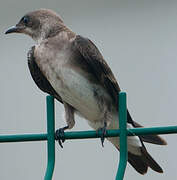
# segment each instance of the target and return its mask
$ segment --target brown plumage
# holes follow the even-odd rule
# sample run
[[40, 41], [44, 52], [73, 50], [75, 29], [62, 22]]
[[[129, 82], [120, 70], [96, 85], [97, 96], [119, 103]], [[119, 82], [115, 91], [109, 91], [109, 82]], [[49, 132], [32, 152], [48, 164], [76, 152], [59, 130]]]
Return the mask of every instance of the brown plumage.
[[110, 68], [97, 48], [93, 43], [92, 41], [88, 39], [81, 36], [76, 36], [75, 41], [74, 39], [73, 44], [76, 50], [80, 52], [80, 54], [83, 58], [82, 59], [82, 63], [85, 63], [86, 65], [89, 69], [90, 73], [94, 74], [94, 75], [99, 82], [107, 91], [111, 96], [113, 101], [117, 107], [118, 105], [118, 98], [116, 98], [119, 92], [120, 92], [120, 88]]
[[135, 155], [130, 152], [128, 152], [128, 161], [136, 170], [138, 172], [143, 175], [143, 174], [147, 173], [148, 167], [149, 167], [153, 170], [160, 173], [163, 173], [163, 170], [162, 169], [157, 163], [151, 156], [147, 151], [145, 147], [141, 147], [141, 154], [142, 152], [141, 156]]
[[[107, 124], [106, 128], [111, 129], [118, 128], [117, 120], [118, 94], [120, 92], [120, 88], [110, 68], [97, 48], [90, 40], [79, 35], [77, 35], [64, 25], [64, 23], [56, 13], [50, 10], [43, 9], [28, 13], [22, 17], [18, 24], [14, 27], [8, 30], [6, 34], [15, 32], [27, 34], [34, 39], [37, 43], [28, 53], [28, 65], [33, 79], [38, 87], [43, 91], [54, 96], [59, 101], [64, 104], [65, 112], [65, 118], [68, 125], [62, 129], [72, 128], [74, 125], [74, 113], [77, 112], [87, 119], [89, 123], [94, 129], [103, 128], [103, 124]], [[160, 136], [154, 135], [147, 135], [149, 136], [132, 137], [128, 137], [128, 162], [141, 174], [146, 174], [148, 167], [161, 174], [163, 172], [162, 168], [153, 159], [147, 151], [143, 143], [143, 141], [155, 144], [164, 145], [167, 143]], [[127, 126], [135, 127], [143, 127], [132, 120], [132, 119], [127, 109]], [[108, 138], [119, 150], [118, 138]]]

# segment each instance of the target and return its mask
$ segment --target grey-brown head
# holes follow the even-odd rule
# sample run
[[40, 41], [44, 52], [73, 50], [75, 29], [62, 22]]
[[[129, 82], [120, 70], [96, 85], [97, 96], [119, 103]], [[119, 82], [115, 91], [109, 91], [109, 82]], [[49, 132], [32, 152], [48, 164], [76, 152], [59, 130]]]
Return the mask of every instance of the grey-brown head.
[[5, 33], [5, 34], [14, 33], [21, 33], [26, 34], [33, 38], [34, 40], [38, 42], [49, 37], [54, 36], [58, 33], [62, 31], [66, 28], [63, 22], [59, 16], [59, 15], [52, 11], [52, 10], [45, 9], [41, 9], [31, 12], [30, 12], [23, 16], [19, 22], [14, 26], [8, 29]]

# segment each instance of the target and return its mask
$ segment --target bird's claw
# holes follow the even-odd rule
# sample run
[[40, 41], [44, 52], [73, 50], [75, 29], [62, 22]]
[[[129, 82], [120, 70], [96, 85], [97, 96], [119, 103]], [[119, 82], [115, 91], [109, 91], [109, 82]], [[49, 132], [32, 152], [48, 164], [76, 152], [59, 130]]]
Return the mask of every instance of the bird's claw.
[[56, 129], [55, 136], [55, 137], [59, 144], [62, 149], [63, 147], [62, 142], [63, 144], [65, 140], [64, 136], [64, 132], [65, 128], [61, 128], [57, 130]]
[[102, 127], [104, 128], [100, 128], [96, 131], [100, 134], [100, 136], [102, 147], [104, 147], [104, 143], [106, 132], [106, 126]]

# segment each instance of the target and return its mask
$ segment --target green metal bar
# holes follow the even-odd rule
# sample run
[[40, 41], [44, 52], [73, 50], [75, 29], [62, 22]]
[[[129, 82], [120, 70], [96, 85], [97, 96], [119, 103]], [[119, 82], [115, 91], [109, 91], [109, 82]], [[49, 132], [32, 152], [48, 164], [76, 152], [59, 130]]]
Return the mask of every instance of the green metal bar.
[[[140, 135], [157, 134], [176, 134], [177, 132], [177, 126], [170, 126], [166, 127], [161, 127], [143, 128], [135, 128], [127, 129], [127, 135], [129, 136]], [[79, 131], [65, 132], [64, 135], [65, 139], [81, 139], [96, 138], [100, 138], [99, 134], [95, 131], [89, 130], [91, 131]], [[107, 130], [105, 137], [113, 137], [120, 136], [120, 130], [118, 129], [114, 129], [116, 130]]]
[[177, 126], [167, 126], [165, 127], [159, 127], [143, 128], [136, 128], [128, 129], [128, 136], [139, 135], [158, 134], [173, 134], [177, 133]]
[[[177, 126], [168, 126], [164, 127], [160, 127], [142, 128], [135, 128], [127, 129], [127, 135], [129, 136], [140, 135], [159, 134], [176, 134], [177, 132]], [[45, 134], [26, 134], [8, 135], [0, 135], [0, 143], [13, 142], [35, 141], [43, 141], [47, 140], [47, 134], [43, 133]], [[65, 139], [81, 139], [96, 138], [100, 138], [99, 134], [95, 131], [89, 130], [91, 131], [79, 131], [65, 132], [64, 135]], [[107, 130], [105, 137], [115, 137], [120, 135], [120, 130], [114, 129], [116, 130]]]
[[48, 160], [47, 167], [45, 175], [44, 180], [52, 180], [53, 173], [54, 169], [55, 161], [55, 120], [54, 103], [54, 98], [51, 96], [47, 96], [46, 100], [47, 102], [47, 140]]
[[47, 140], [47, 134], [18, 134], [16, 135], [0, 135], [0, 143], [14, 142], [18, 142], [31, 141], [42, 141]]
[[118, 169], [116, 177], [116, 180], [123, 180], [127, 163], [128, 156], [127, 145], [127, 114], [126, 97], [126, 93], [122, 92], [120, 93], [119, 94], [119, 104], [118, 108], [119, 112], [119, 121], [120, 137], [120, 141], [119, 139], [120, 145], [120, 155]]
[[[132, 136], [136, 135], [138, 136], [142, 135], [157, 134], [173, 134], [177, 133], [177, 126], [156, 127], [146, 128], [138, 128], [126, 129], [126, 115], [127, 117], [126, 110], [126, 93], [121, 92], [119, 95], [119, 125], [120, 129], [111, 130], [107, 130], [105, 137], [115, 137], [120, 136], [120, 161], [118, 171], [116, 176], [116, 180], [122, 180], [124, 176], [127, 160], [127, 136]], [[48, 162], [46, 172], [44, 179], [45, 180], [51, 180], [53, 174], [55, 162], [55, 130], [54, 103], [54, 98], [51, 96], [47, 96], [46, 101], [47, 99], [47, 135], [46, 133], [36, 134], [27, 134], [5, 135], [0, 135], [0, 143], [13, 142], [37, 141], [43, 141], [47, 140], [48, 160]], [[100, 138], [100, 135], [95, 131], [74, 131], [72, 132], [65, 132], [64, 137], [66, 139], [79, 139], [96, 138]]]

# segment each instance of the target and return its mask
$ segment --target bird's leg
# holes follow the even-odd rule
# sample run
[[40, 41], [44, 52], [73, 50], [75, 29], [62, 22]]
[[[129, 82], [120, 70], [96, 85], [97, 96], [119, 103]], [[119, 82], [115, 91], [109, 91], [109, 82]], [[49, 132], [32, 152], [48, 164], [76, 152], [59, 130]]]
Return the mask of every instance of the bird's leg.
[[62, 142], [63, 144], [65, 140], [64, 135], [64, 130], [68, 129], [69, 127], [70, 126], [65, 126], [65, 127], [57, 129], [55, 133], [55, 137], [57, 141], [58, 139], [58, 142], [61, 148], [63, 148]]
[[103, 127], [98, 129], [97, 132], [97, 133], [101, 133], [100, 137], [101, 141], [102, 147], [104, 147], [104, 142], [106, 133], [107, 123], [108, 122], [104, 121], [104, 126]]
[[74, 108], [68, 104], [64, 102], [63, 105], [64, 103], [65, 115], [65, 119], [67, 123], [67, 126], [64, 127], [57, 130], [56, 129], [55, 137], [57, 141], [58, 139], [58, 142], [61, 147], [62, 149], [63, 147], [62, 142], [63, 144], [65, 140], [64, 136], [64, 132], [66, 129], [70, 129], [73, 128], [74, 124], [75, 124], [74, 115]]
[[112, 120], [112, 114], [110, 110], [107, 105], [104, 105], [107, 103], [103, 103], [103, 112], [104, 112], [102, 123], [103, 121], [103, 127], [99, 128], [98, 128], [97, 132], [100, 134], [101, 132], [101, 138], [100, 136], [102, 147], [104, 147], [104, 143], [106, 132], [107, 126], [108, 128]]

